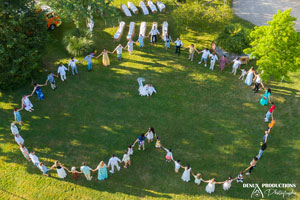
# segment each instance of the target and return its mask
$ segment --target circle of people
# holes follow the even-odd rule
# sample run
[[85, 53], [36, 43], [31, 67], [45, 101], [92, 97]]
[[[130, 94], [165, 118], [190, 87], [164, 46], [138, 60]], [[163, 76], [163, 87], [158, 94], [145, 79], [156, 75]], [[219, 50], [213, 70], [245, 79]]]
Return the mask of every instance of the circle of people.
[[[59, 178], [64, 179], [67, 175], [66, 171], [72, 174], [74, 180], [79, 179], [79, 174], [83, 173], [87, 180], [92, 180], [91, 172], [99, 171], [98, 172], [97, 180], [101, 181], [108, 178], [108, 171], [113, 174], [115, 172], [115, 168], [120, 171], [119, 163], [123, 163], [125, 168], [131, 165], [130, 157], [133, 155], [133, 149], [136, 144], [138, 144], [138, 150], [145, 149], [145, 143], [146, 139], [151, 144], [155, 138], [155, 148], [159, 150], [162, 149], [166, 151], [166, 155], [165, 157], [167, 162], [174, 162], [175, 173], [179, 173], [180, 168], [184, 169], [181, 179], [186, 182], [191, 181], [191, 174], [195, 180], [195, 184], [200, 185], [201, 182], [208, 183], [205, 189], [207, 193], [213, 193], [215, 190], [215, 184], [222, 184], [224, 190], [229, 190], [232, 182], [243, 183], [243, 174], [250, 175], [267, 147], [267, 140], [271, 130], [275, 124], [273, 113], [275, 109], [275, 104], [271, 100], [271, 89], [268, 87], [260, 101], [260, 105], [265, 106], [271, 104], [270, 110], [269, 108], [263, 121], [268, 122], [272, 118], [271, 122], [268, 125], [259, 150], [258, 154], [254, 156], [250, 163], [249, 167], [241, 171], [235, 178], [229, 177], [226, 181], [218, 182], [213, 178], [208, 180], [204, 180], [201, 174], [193, 172], [190, 165], [188, 164], [184, 166], [180, 160], [174, 160], [172, 150], [162, 146], [161, 141], [155, 132], [153, 127], [150, 127], [146, 133], [139, 136], [133, 144], [128, 146], [128, 148], [124, 153], [122, 161], [115, 155], [113, 153], [107, 164], [102, 160], [94, 170], [85, 163], [84, 161], [78, 172], [74, 166], [69, 169], [57, 160], [49, 169], [42, 163], [37, 156], [34, 151], [29, 152], [24, 143], [24, 139], [20, 136], [18, 125], [22, 128], [23, 124], [20, 111], [24, 109], [29, 112], [35, 111], [29, 98], [33, 96], [34, 93], [36, 93], [38, 100], [44, 100], [44, 95], [40, 87], [47, 85], [49, 81], [53, 91], [56, 89], [55, 78], [59, 76], [51, 72], [47, 76], [46, 84], [40, 84], [34, 83], [34, 87], [32, 93], [29, 95], [23, 95], [21, 103], [22, 107], [19, 109], [14, 107], [14, 122], [11, 123], [11, 131], [14, 136], [16, 142], [19, 146], [21, 151], [25, 158], [40, 170], [44, 176], [50, 176], [49, 171], [56, 169]], [[247, 75], [245, 83], [250, 86], [256, 78], [255, 86], [253, 88], [254, 92], [258, 92], [260, 84], [264, 88], [259, 76], [255, 74], [253, 67], [247, 72], [242, 68], [242, 74], [238, 79], [243, 79]], [[199, 63], [200, 65], [203, 60], [207, 66], [207, 59], [209, 55], [211, 58], [210, 69], [213, 70], [214, 62], [218, 59], [214, 51], [211, 55], [208, 49], [199, 52], [194, 46], [193, 44], [186, 48], [190, 48], [190, 54], [189, 58], [192, 62], [194, 52], [202, 53], [202, 57]], [[58, 68], [58, 74], [60, 74], [62, 82], [66, 80], [66, 70], [69, 70], [61, 63]], [[71, 58], [67, 67], [71, 67], [73, 76], [78, 74], [76, 64], [77, 60]], [[94, 52], [89, 55], [87, 55], [81, 63], [84, 61], [88, 61], [88, 71], [92, 71], [92, 59], [94, 56]], [[235, 75], [238, 68], [240, 68], [241, 63], [238, 58], [233, 60], [233, 68], [232, 73]], [[96, 58], [103, 56], [103, 63], [109, 64], [109, 60], [107, 55], [108, 51], [104, 50]], [[183, 45], [179, 38], [175, 41], [176, 45], [176, 53], [180, 55], [180, 47]], [[121, 60], [122, 46], [118, 44], [118, 46], [112, 53], [117, 50], [118, 60]], [[138, 82], [141, 88], [142, 83], [146, 79], [138, 78]], [[156, 44], [156, 37], [152, 33], [152, 44]], [[166, 39], [166, 49], [170, 48], [169, 44]], [[140, 47], [143, 47], [143, 43], [139, 39]], [[221, 59], [220, 67], [222, 72], [222, 57]], [[127, 45], [129, 50], [133, 46]], [[170, 43], [171, 37], [167, 35]], [[128, 43], [133, 42], [130, 39]], [[153, 88], [151, 95], [155, 89]], [[228, 63], [226, 60], [224, 64]], [[141, 94], [140, 90], [140, 95], [145, 96]]]

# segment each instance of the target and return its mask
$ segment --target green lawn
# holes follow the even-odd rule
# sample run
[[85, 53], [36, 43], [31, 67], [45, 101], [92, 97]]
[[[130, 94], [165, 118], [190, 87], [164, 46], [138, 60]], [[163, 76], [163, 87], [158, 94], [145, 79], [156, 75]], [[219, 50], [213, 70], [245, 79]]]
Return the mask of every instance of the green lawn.
[[[28, 150], [35, 150], [40, 159], [49, 167], [56, 159], [69, 168], [73, 166], [79, 168], [83, 160], [94, 169], [102, 159], [107, 162], [113, 152], [121, 158], [128, 145], [132, 143], [138, 135], [145, 132], [150, 125], [154, 127], [164, 146], [171, 148], [175, 159], [180, 159], [183, 165], [190, 164], [195, 173], [201, 172], [204, 179], [215, 177], [217, 181], [223, 181], [229, 176], [235, 176], [243, 169], [247, 167], [253, 156], [257, 154], [266, 126], [263, 119], [268, 108], [260, 105], [259, 100], [263, 92], [255, 94], [241, 81], [230, 73], [231, 65], [221, 74], [217, 65], [213, 72], [197, 64], [200, 56], [196, 56], [194, 62], [187, 61], [188, 51], [184, 50], [180, 57], [174, 55], [175, 48], [166, 51], [161, 40], [157, 46], [152, 47], [147, 38], [145, 49], [139, 50], [137, 44], [131, 57], [125, 50], [123, 62], [118, 62], [115, 55], [110, 55], [111, 67], [104, 67], [100, 59], [95, 62], [93, 72], [88, 73], [86, 63], [79, 66], [79, 76], [75, 77], [68, 73], [66, 82], [57, 81], [58, 90], [52, 91], [50, 86], [42, 88], [46, 99], [39, 102], [35, 95], [31, 100], [35, 108], [34, 113], [20, 112], [26, 125], [20, 130]], [[244, 189], [241, 184], [232, 183], [231, 190], [224, 192], [221, 185], [217, 185], [215, 193], [210, 195], [205, 192], [205, 183], [197, 187], [193, 182], [185, 183], [180, 178], [183, 171], [179, 174], [175, 174], [173, 164], [165, 163], [165, 152], [154, 150], [154, 144], [146, 144], [145, 152], [140, 152], [135, 148], [131, 167], [109, 176], [108, 181], [100, 182], [96, 180], [96, 172], [93, 180], [89, 183], [83, 176], [75, 182], [70, 175], [64, 180], [58, 179], [56, 172], [52, 172], [50, 178], [44, 177], [32, 164], [27, 162], [19, 150], [10, 131], [10, 124], [13, 119], [13, 107], [20, 107], [21, 95], [28, 94], [33, 90], [29, 84], [13, 92], [0, 92], [0, 199], [183, 199], [249, 199], [252, 189]], [[274, 114], [277, 122], [268, 140], [268, 148], [250, 177], [244, 177], [245, 183], [297, 183], [295, 199], [299, 199], [299, 155], [300, 145], [298, 120], [300, 116], [299, 101], [299, 72], [292, 75], [291, 82], [270, 82], [265, 85], [273, 89], [272, 99], [277, 105]], [[219, 30], [207, 32], [199, 27], [181, 34], [175, 32], [176, 27], [168, 13], [145, 16], [140, 14], [130, 19], [123, 17], [127, 25], [121, 43], [125, 46], [129, 22], [136, 21], [136, 34], [141, 21], [147, 21], [147, 33], [153, 21], [158, 21], [160, 32], [162, 21], [169, 21], [170, 33], [174, 40], [179, 35], [185, 45], [194, 43], [198, 49], [209, 47]], [[48, 44], [44, 54], [43, 71], [38, 82], [45, 82], [47, 70], [55, 71], [57, 66], [53, 64], [62, 61], [66, 62], [70, 57], [66, 52], [61, 41], [64, 32], [73, 27], [64, 22], [61, 27], [51, 33], [52, 43]], [[98, 52], [105, 48], [112, 51], [118, 43], [113, 41], [112, 37], [117, 28], [106, 28], [101, 20], [96, 22], [94, 35]], [[143, 77], [155, 86], [158, 94], [148, 99], [138, 95], [137, 77]], [[278, 196], [272, 196], [271, 199], [283, 199]]]

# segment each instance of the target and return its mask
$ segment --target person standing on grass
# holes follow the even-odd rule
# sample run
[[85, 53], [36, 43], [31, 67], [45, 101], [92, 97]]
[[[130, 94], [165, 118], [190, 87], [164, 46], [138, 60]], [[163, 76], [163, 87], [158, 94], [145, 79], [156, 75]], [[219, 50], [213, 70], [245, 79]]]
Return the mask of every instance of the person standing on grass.
[[135, 42], [139, 42], [139, 48], [144, 47], [144, 36], [141, 34], [140, 34], [137, 41]]
[[100, 54], [96, 57], [94, 58], [98, 59], [101, 55], [102, 57], [103, 55], [102, 62], [105, 67], [110, 65], [110, 60], [108, 54], [108, 53], [112, 53], [110, 52], [105, 49], [102, 49], [104, 50], [100, 53], [102, 54]]
[[66, 168], [66, 170], [70, 173], [72, 173], [72, 176], [73, 180], [78, 180], [79, 176], [79, 174], [83, 173], [84, 172], [80, 172], [75, 169], [77, 168], [73, 166], [72, 168], [71, 166], [71, 171]]
[[189, 58], [187, 58], [191, 61], [193, 61], [195, 50], [198, 54], [199, 52], [194, 46], [194, 44], [189, 45], [191, 46], [184, 47], [184, 49], [188, 48], [189, 50]]
[[134, 143], [133, 146], [138, 142], [139, 145], [138, 150], [142, 149], [141, 148], [142, 146], [143, 150], [145, 150], [145, 146], [144, 145], [146, 138], [144, 135], [145, 134], [141, 134], [138, 138]]
[[154, 28], [152, 29], [151, 30], [148, 35], [148, 36], [151, 35], [151, 39], [152, 45], [153, 45], [157, 43], [157, 35], [160, 34], [156, 27], [152, 27]]
[[226, 65], [227, 61], [226, 55], [223, 55], [220, 59], [220, 67], [221, 73], [223, 71]]
[[145, 134], [146, 138], [147, 136], [148, 143], [153, 142], [153, 140], [155, 133], [154, 129], [151, 125], [148, 130]]
[[202, 178], [200, 173], [199, 173], [196, 175], [192, 173], [192, 174], [195, 179], [194, 183], [195, 181], [195, 184], [200, 185], [202, 180], [203, 182], [204, 180]]
[[256, 75], [255, 71], [253, 67], [251, 67], [246, 74], [247, 74], [247, 76], [245, 80], [245, 84], [249, 86], [251, 86], [252, 85], [253, 77], [253, 76], [257, 76]]
[[171, 36], [167, 33], [165, 36], [164, 41], [165, 39], [165, 47], [167, 51], [169, 49], [171, 45], [170, 46], [170, 42], [172, 42]]
[[173, 160], [175, 167], [175, 173], [178, 173], [180, 168], [181, 168], [180, 160], [174, 161], [176, 160]]
[[54, 165], [49, 169], [52, 170], [54, 168], [56, 168], [57, 172], [59, 178], [64, 179], [67, 175], [67, 174], [64, 169], [66, 168], [58, 161], [55, 161]]
[[166, 162], [170, 162], [173, 161], [173, 157], [172, 150], [170, 149], [168, 149], [164, 147], [162, 147], [166, 152], [167, 153], [165, 157], [166, 158]]
[[54, 90], [57, 88], [55, 82], [55, 78], [53, 77], [58, 77], [58, 75], [56, 75], [51, 72], [50, 72], [47, 77], [46, 84], [47, 84], [49, 80], [50, 84], [51, 87], [53, 91]]
[[19, 132], [17, 125], [16, 127], [16, 122], [12, 122], [14, 123], [11, 123], [11, 131], [14, 136], [20, 133]]
[[132, 41], [132, 39], [129, 39], [126, 46], [124, 48], [126, 49], [127, 46], [129, 54], [130, 55], [132, 55], [133, 47], [133, 46], [135, 42]]
[[190, 174], [194, 172], [191, 171], [191, 169], [190, 165], [188, 165], [185, 167], [182, 166], [180, 167], [185, 169], [185, 170], [182, 175], [181, 179], [186, 182], [189, 182], [190, 180]]
[[249, 170], [250, 171], [245, 174], [247, 175], [251, 175], [252, 172], [257, 163], [258, 159], [255, 155], [250, 163], [250, 166], [244, 170], [244, 173]]
[[60, 74], [61, 79], [62, 81], [66, 80], [66, 72], [68, 69], [62, 64], [64, 63], [60, 63], [58, 68], [57, 73]]
[[15, 121], [19, 123], [20, 126], [24, 125], [23, 124], [21, 118], [20, 112], [22, 109], [23, 108], [20, 109], [14, 108], [14, 117]]
[[34, 166], [39, 167], [39, 162], [40, 164], [39, 158], [36, 156], [34, 151], [32, 151], [29, 155], [29, 156], [31, 160], [34, 165]]
[[31, 94], [31, 97], [34, 93], [35, 92], [37, 94], [38, 100], [43, 100], [44, 99], [44, 95], [41, 89], [41, 87], [46, 86], [46, 84], [40, 84], [34, 83], [34, 88]]
[[21, 102], [22, 104], [22, 109], [24, 108], [26, 111], [31, 112], [34, 110], [33, 107], [33, 105], [30, 100], [29, 97], [33, 96], [31, 95], [24, 95], [22, 98]]
[[185, 48], [184, 47], [183, 44], [180, 39], [179, 36], [175, 42], [174, 42], [176, 46], [176, 49], [175, 54], [178, 54], [179, 57], [180, 53], [181, 47]]
[[89, 73], [92, 69], [92, 58], [94, 57], [94, 53], [91, 53], [85, 57], [84, 60], [83, 60], [79, 63], [84, 63], [82, 62], [87, 61], [88, 67], [88, 69]]
[[113, 156], [109, 159], [108, 166], [108, 167], [112, 166], [111, 167], [110, 173], [114, 173], [114, 168], [116, 167], [119, 172], [120, 170], [119, 163], [123, 162], [117, 157], [116, 158], [114, 154], [111, 155]]
[[69, 62], [68, 66], [68, 70], [69, 72], [69, 67], [71, 67], [73, 77], [75, 75], [78, 75], [78, 70], [77, 69], [76, 62], [80, 62], [78, 60], [74, 59], [74, 58], [73, 56]]
[[216, 62], [218, 59], [218, 57], [214, 51], [211, 55], [210, 53], [211, 62], [210, 60], [210, 68], [209, 69], [213, 71], [214, 70], [214, 66]]
[[253, 89], [255, 94], [256, 93], [257, 93], [259, 89], [260, 84], [264, 90], [264, 86], [262, 82], [259, 74], [258, 74], [254, 77], [253, 82], [255, 79], [255, 85]]
[[112, 53], [114, 53], [116, 50], [117, 54], [117, 60], [120, 61], [121, 61], [122, 57], [122, 50], [124, 47], [120, 44], [119, 44]]
[[96, 169], [92, 170], [94, 172], [98, 170], [98, 180], [101, 181], [107, 179], [108, 179], [108, 175], [106, 163], [105, 165], [104, 161], [101, 161], [97, 167]]
[[49, 177], [47, 176], [51, 176], [47, 173], [52, 169], [48, 169], [41, 161], [38, 166], [41, 171], [42, 171], [43, 175]]
[[264, 122], [268, 122], [271, 115], [272, 119], [272, 122], [274, 120], [273, 115], [273, 113], [275, 109], [275, 103], [273, 102], [271, 102], [271, 106], [267, 113], [266, 112], [266, 116], [264, 120], [266, 121]]
[[232, 73], [232, 74], [236, 75], [238, 67], [239, 68], [240, 68], [241, 62], [239, 57], [237, 57], [237, 58], [233, 60]]
[[82, 171], [88, 181], [91, 181], [92, 179], [91, 173], [90, 172], [92, 169], [88, 166], [87, 166], [85, 162], [83, 162], [81, 168], [80, 167], [81, 173]]
[[15, 140], [16, 142], [19, 146], [24, 145], [24, 140], [21, 136], [20, 134], [16, 134], [15, 136]]
[[263, 106], [267, 106], [269, 102], [270, 104], [271, 102], [271, 97], [270, 99], [271, 94], [271, 90], [269, 87], [264, 94], [260, 101], [260, 104]]
[[25, 158], [26, 158], [27, 162], [28, 161], [32, 160], [30, 158], [28, 149], [23, 145], [25, 144], [21, 145], [20, 146], [20, 150]]
[[260, 149], [258, 155], [256, 156], [258, 159], [258, 161], [261, 157], [263, 153], [267, 147], [267, 144], [265, 143], [264, 142]]
[[123, 163], [124, 161], [124, 168], [128, 168], [127, 167], [128, 164], [130, 167], [131, 164], [130, 155], [128, 151], [126, 150], [124, 153], [122, 160]]
[[203, 60], [205, 63], [205, 68], [207, 65], [207, 59], [210, 54], [210, 52], [208, 48], [207, 48], [205, 49], [198, 53], [198, 54], [202, 53], [202, 55], [201, 60], [197, 63], [200, 64], [201, 64]]

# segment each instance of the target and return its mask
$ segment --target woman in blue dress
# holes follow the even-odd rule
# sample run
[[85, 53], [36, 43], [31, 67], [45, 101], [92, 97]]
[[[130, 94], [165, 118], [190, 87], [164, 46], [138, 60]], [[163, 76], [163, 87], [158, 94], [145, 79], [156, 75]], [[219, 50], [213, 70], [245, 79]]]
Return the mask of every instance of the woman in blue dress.
[[168, 35], [170, 34], [166, 34], [164, 39], [165, 41], [165, 46], [167, 51], [170, 47], [170, 42], [172, 42], [171, 36]]
[[271, 93], [271, 90], [272, 89], [268, 88], [263, 96], [260, 100], [260, 104], [264, 106], [269, 105], [267, 104], [271, 102], [270, 97]]
[[33, 95], [35, 91], [35, 93], [36, 93], [39, 100], [43, 100], [44, 98], [43, 91], [42, 93], [41, 87], [45, 86], [46, 84], [46, 83], [42, 85], [35, 83], [34, 82], [34, 87], [33, 91], [31, 95]]
[[94, 172], [98, 170], [98, 180], [100, 181], [104, 180], [108, 178], [107, 167], [106, 165], [102, 160], [97, 167], [96, 169], [92, 170]]

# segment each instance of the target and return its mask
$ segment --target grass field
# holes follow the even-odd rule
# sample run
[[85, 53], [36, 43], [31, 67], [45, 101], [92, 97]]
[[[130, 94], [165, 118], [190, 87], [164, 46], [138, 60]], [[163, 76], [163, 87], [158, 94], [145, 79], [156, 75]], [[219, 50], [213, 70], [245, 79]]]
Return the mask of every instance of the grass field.
[[[154, 127], [164, 146], [171, 148], [175, 159], [180, 159], [183, 165], [190, 164], [195, 173], [201, 172], [205, 180], [214, 177], [220, 182], [231, 176], [235, 176], [243, 169], [247, 167], [253, 156], [257, 155], [266, 125], [263, 120], [268, 108], [260, 105], [259, 100], [263, 92], [255, 94], [242, 81], [230, 74], [231, 65], [221, 74], [217, 65], [213, 72], [197, 64], [200, 56], [196, 56], [194, 62], [187, 61], [188, 51], [184, 50], [179, 57], [173, 54], [176, 48], [166, 51], [161, 40], [157, 46], [151, 46], [147, 39], [145, 48], [140, 50], [136, 44], [132, 57], [125, 50], [123, 62], [118, 62], [115, 55], [110, 55], [111, 67], [104, 67], [100, 59], [94, 62], [94, 70], [88, 73], [86, 64], [79, 66], [79, 76], [73, 77], [71, 73], [67, 73], [67, 81], [63, 83], [57, 78], [58, 89], [53, 92], [49, 86], [42, 88], [46, 99], [39, 102], [35, 95], [31, 100], [35, 108], [34, 113], [20, 112], [26, 125], [20, 130], [28, 150], [35, 150], [40, 159], [49, 167], [56, 159], [69, 168], [73, 166], [80, 167], [83, 160], [94, 169], [102, 159], [107, 162], [113, 152], [121, 158], [125, 149], [141, 134], [145, 132], [150, 125]], [[197, 187], [193, 182], [185, 183], [180, 179], [182, 172], [175, 175], [173, 164], [165, 163], [165, 152], [154, 150], [154, 144], [146, 144], [145, 152], [140, 152], [135, 148], [131, 167], [109, 176], [108, 181], [100, 182], [96, 180], [96, 172], [93, 180], [89, 183], [82, 175], [78, 181], [74, 181], [70, 175], [64, 180], [59, 180], [55, 171], [51, 173], [52, 177], [44, 177], [32, 164], [27, 162], [19, 150], [10, 131], [10, 124], [13, 119], [13, 107], [20, 107], [21, 95], [28, 94], [33, 90], [29, 84], [13, 92], [0, 92], [0, 199], [179, 199], [249, 199], [253, 189], [243, 188], [241, 184], [233, 183], [229, 191], [223, 191], [221, 185], [217, 185], [215, 193], [210, 195], [205, 192], [205, 183]], [[270, 82], [265, 85], [273, 89], [272, 99], [277, 105], [274, 115], [277, 122], [268, 140], [268, 148], [250, 177], [244, 177], [245, 183], [293, 183], [297, 185], [293, 199], [299, 199], [299, 163], [300, 157], [299, 120], [300, 72], [293, 74], [290, 82]], [[44, 54], [43, 69], [55, 71], [57, 66], [53, 64], [62, 61], [66, 63], [70, 56], [66, 52], [61, 41], [64, 32], [73, 27], [69, 24], [64, 23], [61, 27], [51, 33], [52, 43], [48, 44]], [[209, 47], [211, 42], [220, 30], [213, 32], [196, 28], [180, 35], [185, 46], [194, 43], [198, 49]], [[113, 41], [112, 37], [118, 27], [105, 27], [102, 21], [97, 20], [94, 34], [98, 52], [105, 48], [112, 51], [118, 43]], [[160, 32], [162, 21], [168, 20], [171, 36], [175, 39], [179, 34], [175, 32], [175, 26], [168, 12], [144, 17], [140, 14], [130, 19], [123, 17], [126, 22], [135, 21], [137, 33], [141, 21], [146, 21], [148, 32], [153, 21], [158, 21]], [[143, 77], [155, 87], [158, 94], [148, 99], [138, 95], [137, 77]], [[124, 47], [128, 27], [126, 28], [121, 41]], [[46, 78], [45, 70], [38, 82], [44, 82]], [[282, 197], [274, 195], [269, 199], [282, 199]]]

